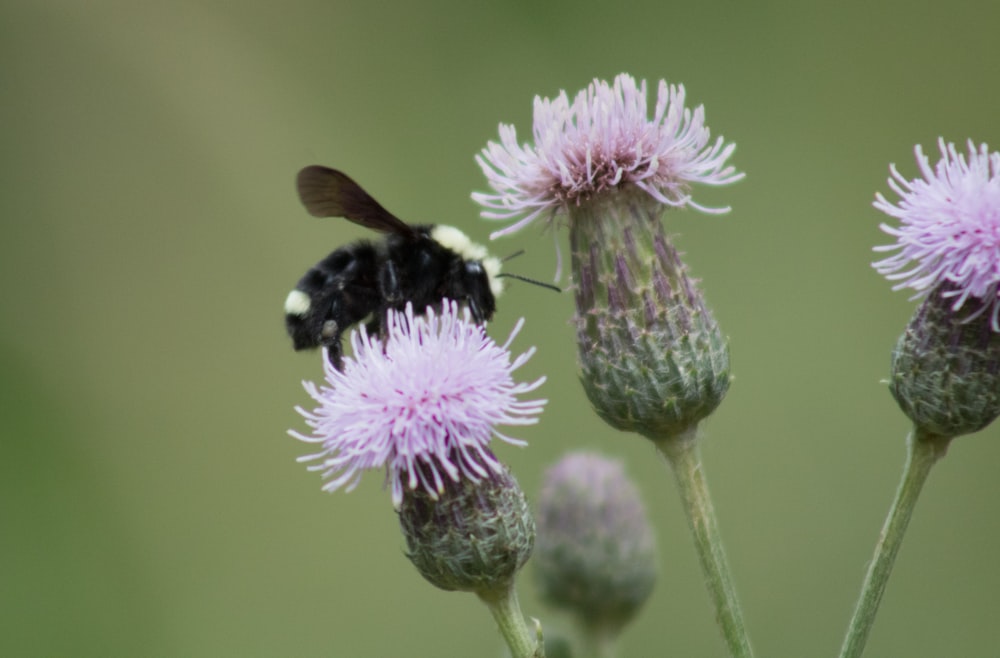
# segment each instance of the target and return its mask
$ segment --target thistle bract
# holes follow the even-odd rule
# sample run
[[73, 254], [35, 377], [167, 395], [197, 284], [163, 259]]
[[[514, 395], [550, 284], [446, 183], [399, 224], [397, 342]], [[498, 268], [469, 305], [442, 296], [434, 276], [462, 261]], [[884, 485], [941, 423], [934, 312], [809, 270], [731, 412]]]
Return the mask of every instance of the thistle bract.
[[478, 481], [466, 479], [445, 482], [444, 490], [435, 496], [420, 488], [405, 492], [399, 511], [400, 522], [407, 545], [407, 556], [425, 579], [432, 584], [447, 591], [466, 591], [481, 594], [503, 590], [511, 585], [516, 574], [530, 557], [535, 539], [535, 524], [522, 491], [508, 469], [503, 465], [499, 471], [492, 471]]
[[1000, 335], [992, 329], [990, 317], [982, 314], [966, 322], [955, 314], [946, 291], [933, 291], [920, 305], [893, 351], [890, 390], [902, 410], [923, 434], [949, 439], [981, 430], [995, 420], [1000, 413]]
[[714, 411], [729, 389], [730, 377], [728, 343], [678, 254], [665, 235], [660, 219], [662, 206], [638, 193], [622, 190], [574, 210], [570, 231], [572, 265], [576, 287], [576, 324], [582, 385], [597, 413], [614, 428], [637, 432], [654, 440], [683, 434]]

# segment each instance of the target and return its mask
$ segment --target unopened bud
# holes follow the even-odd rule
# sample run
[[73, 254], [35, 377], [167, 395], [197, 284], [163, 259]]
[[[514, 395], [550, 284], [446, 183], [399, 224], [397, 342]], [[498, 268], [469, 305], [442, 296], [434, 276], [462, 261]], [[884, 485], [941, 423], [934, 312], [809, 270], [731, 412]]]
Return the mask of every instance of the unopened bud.
[[571, 612], [588, 627], [609, 629], [616, 632], [633, 617], [651, 593], [657, 574], [655, 540], [637, 490], [628, 478], [621, 463], [593, 453], [582, 452], [569, 454], [547, 471], [538, 506], [538, 537], [533, 571], [542, 598], [554, 606]]

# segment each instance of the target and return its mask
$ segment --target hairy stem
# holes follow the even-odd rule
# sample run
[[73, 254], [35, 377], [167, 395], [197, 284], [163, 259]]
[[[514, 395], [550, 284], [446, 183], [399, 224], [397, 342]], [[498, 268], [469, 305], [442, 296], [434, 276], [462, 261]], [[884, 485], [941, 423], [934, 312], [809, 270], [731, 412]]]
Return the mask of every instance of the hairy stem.
[[725, 554], [715, 514], [703, 470], [696, 434], [696, 427], [683, 434], [662, 439], [654, 439], [654, 443], [670, 464], [674, 472], [684, 508], [694, 536], [696, 550], [706, 581], [706, 585], [716, 611], [716, 619], [731, 655], [735, 658], [752, 658], [752, 652], [730, 570]]
[[512, 658], [544, 658], [544, 646], [542, 641], [540, 625], [536, 624], [536, 628], [534, 632], [530, 630], [523, 616], [515, 588], [512, 582], [509, 587], [493, 591], [478, 592], [478, 596], [487, 605], [497, 624], [500, 632], [507, 644], [511, 652]]
[[914, 431], [907, 438], [907, 456], [903, 474], [876, 546], [873, 559], [870, 563], [854, 613], [849, 625], [839, 658], [859, 658], [862, 654], [890, 574], [919, 495], [933, 465], [946, 453], [949, 439], [924, 434]]

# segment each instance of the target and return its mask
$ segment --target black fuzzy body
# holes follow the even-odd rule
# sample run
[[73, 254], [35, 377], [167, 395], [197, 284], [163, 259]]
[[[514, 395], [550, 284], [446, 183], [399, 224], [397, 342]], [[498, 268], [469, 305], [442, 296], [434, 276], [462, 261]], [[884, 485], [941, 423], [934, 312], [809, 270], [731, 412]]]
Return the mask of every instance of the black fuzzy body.
[[365, 321], [369, 334], [375, 335], [382, 331], [389, 309], [400, 311], [411, 301], [414, 313], [421, 314], [429, 307], [438, 309], [443, 299], [450, 299], [468, 307], [473, 321], [481, 323], [491, 319], [495, 311], [495, 299], [488, 276], [480, 261], [468, 260], [431, 238], [432, 225], [414, 225], [410, 234], [390, 233], [381, 241], [362, 240], [336, 249], [306, 272], [294, 289], [309, 297], [309, 307], [305, 313], [285, 312], [286, 327], [296, 351], [326, 346], [330, 361], [339, 370], [342, 366], [342, 335], [354, 325]]

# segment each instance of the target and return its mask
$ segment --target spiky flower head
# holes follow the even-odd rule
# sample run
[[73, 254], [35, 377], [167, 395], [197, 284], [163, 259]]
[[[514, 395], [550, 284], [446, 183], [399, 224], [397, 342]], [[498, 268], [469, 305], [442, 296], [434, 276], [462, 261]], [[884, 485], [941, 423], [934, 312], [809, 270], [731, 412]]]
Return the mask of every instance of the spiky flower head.
[[921, 303], [897, 343], [892, 355], [890, 390], [902, 410], [924, 437], [952, 438], [981, 430], [995, 420], [1000, 413], [1000, 335], [991, 328], [989, 316], [981, 314], [969, 320], [956, 316], [946, 284], [946, 289], [932, 291]]
[[656, 440], [688, 432], [717, 407], [729, 386], [728, 345], [674, 247], [666, 237], [660, 219], [664, 209], [690, 206], [706, 212], [726, 212], [728, 208], [709, 209], [692, 201], [689, 188], [692, 183], [724, 185], [744, 177], [726, 162], [736, 147], [719, 138], [712, 144], [701, 105], [692, 112], [684, 106], [684, 88], [660, 81], [652, 119], [648, 115], [646, 85], [623, 73], [611, 85], [597, 79], [571, 102], [565, 92], [552, 100], [535, 98], [534, 145], [518, 146], [513, 126], [500, 126], [501, 143], [490, 143], [478, 160], [496, 194], [473, 195], [486, 208], [483, 217], [502, 219], [524, 217], [492, 237], [512, 232], [541, 216], [564, 212], [568, 215], [577, 311], [576, 320], [582, 384], [599, 415], [617, 429], [638, 432]]
[[581, 382], [597, 414], [615, 429], [636, 432], [657, 442], [691, 433], [721, 402], [730, 386], [729, 344], [674, 246], [666, 236], [660, 219], [661, 207], [653, 200], [632, 190], [622, 190], [573, 211], [581, 219], [570, 226], [570, 242], [575, 289], [577, 337]]
[[504, 465], [498, 472], [491, 471], [477, 482], [467, 478], [444, 482], [444, 491], [432, 497], [427, 490], [419, 488], [405, 492], [399, 511], [400, 522], [407, 546], [407, 556], [428, 582], [444, 590], [473, 592], [483, 596], [492, 592], [503, 591], [512, 585], [515, 576], [530, 557], [535, 539], [535, 523], [523, 493], [514, 477]]
[[1000, 153], [989, 153], [985, 143], [977, 149], [970, 139], [967, 158], [952, 145], [938, 140], [942, 158], [933, 168], [919, 145], [914, 149], [923, 179], [907, 180], [892, 165], [889, 185], [901, 198], [895, 206], [878, 193], [874, 206], [900, 222], [899, 228], [883, 224], [880, 228], [897, 239], [895, 244], [875, 249], [898, 252], [872, 265], [889, 279], [897, 282], [895, 289], [908, 287], [924, 298], [893, 351], [890, 391], [921, 434], [948, 439], [980, 430], [1000, 415], [1000, 292]]
[[575, 615], [586, 627], [599, 628], [615, 633], [635, 615], [652, 591], [657, 575], [655, 538], [637, 490], [627, 476], [621, 463], [595, 453], [578, 452], [566, 455], [546, 472], [538, 504], [538, 535], [533, 570], [541, 597], [551, 604]]
[[341, 372], [324, 359], [326, 387], [304, 381], [304, 388], [319, 405], [311, 411], [296, 408], [313, 430], [310, 435], [289, 431], [298, 440], [321, 445], [321, 451], [302, 457], [298, 461], [316, 461], [308, 467], [329, 479], [323, 490], [354, 489], [365, 469], [384, 469], [394, 505], [398, 507], [406, 490], [420, 489], [433, 499], [441, 494], [448, 483], [465, 479], [474, 483], [505, 471], [488, 447], [494, 437], [517, 446], [525, 443], [498, 431], [497, 426], [534, 424], [546, 400], [520, 400], [518, 396], [535, 390], [543, 383], [544, 377], [530, 383], [515, 383], [512, 373], [532, 356], [534, 347], [514, 358], [508, 348], [524, 322], [520, 320], [504, 345], [498, 345], [455, 302], [447, 301], [438, 314], [431, 309], [417, 316], [409, 303], [404, 312], [389, 311], [384, 340], [367, 334], [363, 328], [351, 332], [354, 357], [346, 358]]
[[965, 309], [966, 316], [986, 313], [994, 331], [1000, 331], [1000, 173], [1000, 153], [990, 153], [985, 143], [977, 149], [972, 141], [968, 141], [968, 156], [959, 153], [954, 145], [938, 140], [942, 158], [933, 168], [919, 145], [914, 148], [922, 179], [908, 180], [891, 164], [889, 186], [900, 198], [897, 204], [890, 203], [881, 193], [877, 194], [874, 206], [900, 222], [898, 227], [883, 223], [881, 229], [896, 239], [895, 244], [877, 247], [875, 251], [892, 251], [896, 253], [872, 265], [891, 281], [899, 281], [893, 289], [912, 288], [920, 297], [936, 291], [950, 301], [953, 312]]
[[535, 97], [534, 106], [533, 144], [518, 144], [515, 126], [500, 124], [500, 142], [491, 142], [476, 159], [495, 193], [475, 193], [472, 198], [484, 207], [482, 217], [503, 220], [521, 218], [515, 223], [492, 234], [492, 238], [511, 233], [542, 217], [552, 217], [556, 212], [580, 205], [605, 192], [631, 188], [640, 190], [658, 203], [673, 207], [689, 206], [710, 213], [728, 212], [729, 208], [711, 208], [695, 203], [690, 194], [690, 184], [724, 185], [741, 179], [745, 175], [726, 163], [736, 146], [718, 138], [712, 143], [705, 123], [703, 105], [691, 110], [685, 107], [685, 87], [659, 81], [653, 117], [648, 116], [646, 81], [637, 82], [629, 74], [619, 74], [612, 84], [596, 79], [571, 102], [565, 90], [553, 99]]

